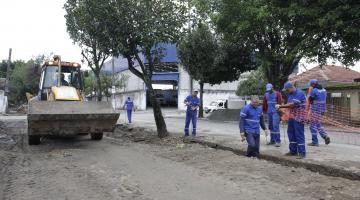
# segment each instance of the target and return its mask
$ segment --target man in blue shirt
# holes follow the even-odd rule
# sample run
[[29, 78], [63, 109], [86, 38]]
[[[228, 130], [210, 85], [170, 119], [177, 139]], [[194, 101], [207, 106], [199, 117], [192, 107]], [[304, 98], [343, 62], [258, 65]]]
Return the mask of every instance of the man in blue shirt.
[[280, 116], [278, 110], [274, 107], [278, 104], [282, 104], [282, 98], [281, 94], [273, 89], [273, 85], [269, 82], [266, 86], [266, 92], [263, 98], [263, 105], [262, 103], [263, 113], [268, 113], [268, 127], [270, 131], [270, 141], [267, 145], [275, 145], [276, 147], [280, 147], [281, 140], [280, 137]]
[[131, 123], [132, 121], [132, 111], [134, 107], [134, 104], [130, 97], [128, 97], [124, 104], [124, 107], [127, 111], [128, 122]]
[[259, 155], [260, 139], [260, 126], [265, 131], [266, 137], [268, 134], [268, 130], [267, 130], [264, 122], [262, 110], [261, 106], [259, 106], [259, 98], [256, 96], [252, 96], [251, 99], [251, 103], [243, 107], [240, 112], [240, 124], [239, 122], [240, 133], [242, 140], [247, 140], [248, 146], [246, 157], [258, 157]]
[[192, 135], [194, 139], [196, 136], [197, 115], [197, 112], [200, 105], [200, 99], [196, 96], [198, 95], [198, 91], [194, 91], [192, 95], [187, 96], [184, 102], [187, 107], [186, 114], [185, 127], [184, 131], [185, 133], [185, 137], [188, 137], [189, 135], [189, 130], [190, 120], [192, 123], [192, 128], [193, 126]]
[[320, 122], [323, 115], [325, 114], [326, 110], [326, 101], [327, 93], [325, 89], [320, 85], [316, 79], [312, 79], [311, 81], [310, 79], [310, 85], [312, 89], [309, 95], [308, 100], [310, 104], [310, 129], [312, 136], [312, 142], [307, 145], [312, 146], [319, 146], [318, 137], [317, 139], [317, 134], [319, 131], [320, 136], [325, 140], [325, 144], [328, 145], [330, 142], [330, 138], [325, 131]]
[[294, 156], [298, 155], [298, 160], [306, 157], [305, 142], [304, 125], [306, 110], [306, 99], [305, 95], [302, 91], [297, 89], [289, 82], [284, 84], [283, 91], [287, 91], [288, 97], [287, 104], [283, 105], [276, 105], [276, 109], [285, 108], [290, 108], [290, 115], [288, 123], [288, 128], [289, 148], [290, 152], [285, 155]]

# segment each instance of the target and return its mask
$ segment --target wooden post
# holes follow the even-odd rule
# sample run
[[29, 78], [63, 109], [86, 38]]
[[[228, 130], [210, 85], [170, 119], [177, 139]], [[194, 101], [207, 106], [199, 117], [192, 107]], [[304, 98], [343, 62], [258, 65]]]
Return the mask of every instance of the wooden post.
[[11, 62], [12, 48], [9, 49], [9, 54], [7, 68], [6, 77], [5, 88], [5, 92], [6, 96], [8, 96], [9, 90], [9, 82], [10, 74], [11, 66]]

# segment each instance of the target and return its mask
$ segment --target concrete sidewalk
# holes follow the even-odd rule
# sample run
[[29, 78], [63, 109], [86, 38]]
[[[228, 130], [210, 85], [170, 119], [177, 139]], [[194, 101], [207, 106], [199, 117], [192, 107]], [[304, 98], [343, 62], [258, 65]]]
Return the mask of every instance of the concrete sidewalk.
[[[260, 151], [262, 158], [283, 165], [294, 167], [302, 167], [322, 174], [342, 177], [354, 180], [360, 180], [360, 147], [357, 142], [353, 145], [344, 139], [349, 133], [342, 133], [342, 134], [330, 132], [329, 135], [333, 139], [330, 145], [323, 144], [323, 140], [319, 137], [320, 147], [312, 147], [306, 146], [307, 156], [305, 159], [299, 160], [294, 157], [288, 157], [283, 155], [288, 152], [288, 141], [286, 133], [286, 126], [282, 126], [281, 132], [282, 146], [278, 148], [273, 146], [267, 146], [266, 143], [269, 138], [266, 139], [263, 134], [261, 137], [261, 144]], [[206, 120], [198, 120], [198, 137], [196, 141], [198, 143], [212, 147], [232, 151], [238, 154], [244, 154], [246, 150], [247, 146], [246, 142], [241, 142], [239, 134], [238, 123], [215, 122]], [[179, 114], [164, 114], [167, 125], [168, 131], [172, 133], [181, 135], [183, 134], [184, 118]], [[132, 126], [148, 128], [155, 131], [156, 129], [152, 113], [143, 112], [133, 116], [134, 117]], [[311, 137], [307, 126], [306, 129], [306, 142], [311, 142]], [[351, 134], [356, 140], [360, 140], [360, 134]], [[124, 123], [124, 118], [120, 118], [119, 123]]]

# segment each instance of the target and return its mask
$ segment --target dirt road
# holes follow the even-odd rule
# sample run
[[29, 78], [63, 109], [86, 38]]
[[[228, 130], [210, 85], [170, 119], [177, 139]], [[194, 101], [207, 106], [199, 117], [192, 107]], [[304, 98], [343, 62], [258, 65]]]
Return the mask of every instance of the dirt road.
[[[152, 137], [141, 139], [135, 142], [119, 132], [111, 136], [117, 139], [108, 138], [99, 142], [89, 140], [87, 136], [68, 139], [46, 138], [42, 145], [30, 147], [19, 142], [15, 145], [5, 145], [0, 142], [0, 199], [7, 200], [37, 200], [41, 199], [64, 200], [107, 199], [174, 200], [189, 199], [193, 200], [272, 199], [360, 199], [359, 182], [338, 178], [324, 176], [303, 169], [289, 168], [266, 161], [250, 159], [225, 151], [212, 149], [195, 144], [183, 144], [180, 138], [174, 136], [164, 140], [159, 140]], [[15, 141], [19, 139], [15, 137]]]

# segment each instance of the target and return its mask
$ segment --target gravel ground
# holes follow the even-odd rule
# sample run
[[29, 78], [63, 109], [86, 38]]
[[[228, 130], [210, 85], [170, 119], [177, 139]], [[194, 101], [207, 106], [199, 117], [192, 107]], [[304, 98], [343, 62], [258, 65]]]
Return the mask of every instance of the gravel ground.
[[86, 136], [67, 139], [55, 138], [45, 138], [40, 146], [24, 146], [22, 137], [6, 132], [2, 132], [17, 143], [6, 144], [0, 141], [0, 199], [7, 200], [25, 200], [51, 199], [58, 200], [106, 199], [174, 200], [191, 199], [195, 200], [244, 199], [307, 199], [360, 199], [359, 181], [351, 181], [346, 179], [323, 176], [300, 168], [289, 168], [266, 161], [246, 158], [226, 151], [212, 149], [196, 144], [184, 144], [179, 136], [171, 136], [163, 140], [158, 139], [148, 131], [143, 129], [121, 127], [114, 134], [110, 134], [102, 141], [92, 141]]

